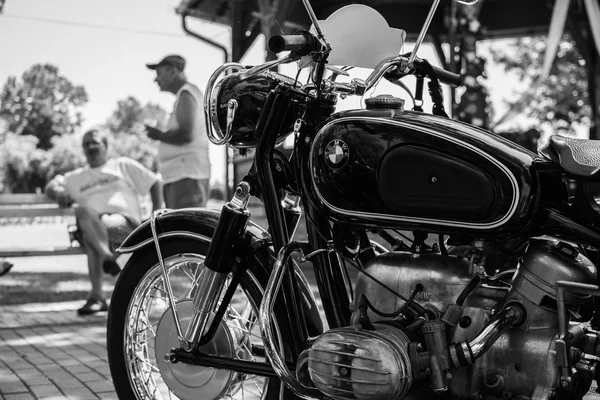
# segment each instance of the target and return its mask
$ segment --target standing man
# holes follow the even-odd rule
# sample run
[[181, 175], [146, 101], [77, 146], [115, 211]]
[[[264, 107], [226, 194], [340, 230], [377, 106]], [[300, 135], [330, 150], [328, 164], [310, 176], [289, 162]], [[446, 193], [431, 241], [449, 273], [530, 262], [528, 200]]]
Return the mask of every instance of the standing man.
[[142, 218], [139, 197], [150, 193], [154, 211], [162, 207], [162, 194], [159, 176], [136, 161], [126, 157], [108, 158], [108, 136], [99, 130], [90, 130], [84, 134], [82, 141], [83, 150], [89, 166], [74, 170], [64, 175], [58, 175], [46, 185], [45, 193], [62, 207], [68, 207], [76, 203], [75, 214], [82, 237], [82, 245], [87, 256], [91, 291], [85, 305], [77, 311], [79, 315], [86, 315], [107, 311], [108, 307], [103, 295], [102, 286], [102, 271], [115, 275], [121, 271], [116, 261], [117, 256], [115, 250], [132, 230], [140, 224]]
[[205, 207], [208, 199], [210, 170], [208, 138], [205, 129], [205, 122], [203, 110], [203, 96], [201, 91], [194, 85], [188, 82], [184, 72], [186, 62], [180, 55], [168, 55], [156, 64], [146, 64], [149, 69], [156, 71], [156, 81], [161, 91], [166, 91], [172, 93], [177, 97], [165, 131], [146, 125], [148, 137], [159, 141], [158, 154], [158, 169], [162, 176], [164, 197], [167, 208]]

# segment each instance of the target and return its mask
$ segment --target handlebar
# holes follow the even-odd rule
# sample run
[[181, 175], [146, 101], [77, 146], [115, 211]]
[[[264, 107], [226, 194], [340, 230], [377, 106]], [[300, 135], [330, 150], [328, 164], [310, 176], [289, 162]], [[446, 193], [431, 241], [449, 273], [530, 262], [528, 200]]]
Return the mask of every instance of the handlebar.
[[[362, 95], [376, 85], [383, 76], [392, 81], [398, 80], [407, 75], [414, 74], [428, 77], [453, 86], [460, 86], [462, 82], [462, 76], [440, 68], [432, 66], [425, 60], [417, 59], [411, 64], [406, 56], [397, 56], [382, 61], [373, 71], [366, 80], [354, 79], [349, 83], [341, 83], [326, 81], [321, 88], [324, 92], [348, 95]], [[242, 79], [257, 74], [274, 66], [291, 62], [298, 60], [302, 55], [323, 50], [323, 45], [315, 36], [306, 31], [301, 31], [293, 35], [275, 35], [269, 39], [268, 45], [272, 52], [277, 52], [293, 50], [286, 57], [259, 65], [242, 72]], [[313, 84], [308, 84], [302, 89], [312, 89]]]
[[432, 66], [436, 76], [441, 82], [455, 87], [461, 86], [463, 83], [463, 76], [459, 74], [454, 73], [438, 67]]
[[300, 55], [307, 55], [314, 52], [319, 52], [323, 50], [323, 47], [318, 38], [306, 31], [300, 31], [296, 34], [290, 35], [275, 35], [270, 38], [268, 42], [269, 50], [276, 54], [284, 51], [293, 51]]
[[384, 74], [385, 78], [393, 82], [397, 81], [406, 76], [411, 74], [437, 80], [445, 84], [456, 87], [463, 85], [463, 79], [462, 75], [454, 73], [438, 67], [433, 66], [425, 60], [416, 58], [411, 64], [408, 58], [400, 56], [392, 67], [385, 70]]

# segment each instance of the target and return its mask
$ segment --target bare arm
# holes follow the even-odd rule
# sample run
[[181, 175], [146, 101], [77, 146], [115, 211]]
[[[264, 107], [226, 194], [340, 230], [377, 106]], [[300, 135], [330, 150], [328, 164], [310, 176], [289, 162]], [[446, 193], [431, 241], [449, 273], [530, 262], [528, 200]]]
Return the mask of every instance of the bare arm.
[[155, 128], [146, 126], [147, 131], [150, 138], [174, 145], [182, 145], [191, 142], [193, 138], [192, 134], [198, 110], [196, 102], [190, 93], [186, 91], [183, 91], [180, 96], [177, 108], [175, 112], [178, 125], [178, 129], [171, 129], [165, 132], [163, 132]]
[[58, 175], [58, 176], [51, 180], [45, 187], [44, 192], [48, 197], [58, 202], [60, 207], [67, 207], [71, 206], [74, 202], [68, 193], [64, 185], [64, 178], [62, 175]]

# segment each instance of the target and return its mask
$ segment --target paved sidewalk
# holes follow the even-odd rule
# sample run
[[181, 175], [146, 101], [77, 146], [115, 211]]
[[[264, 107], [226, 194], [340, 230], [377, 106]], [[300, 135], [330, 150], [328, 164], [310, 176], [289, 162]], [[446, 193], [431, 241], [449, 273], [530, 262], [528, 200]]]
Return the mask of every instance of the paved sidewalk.
[[76, 309], [81, 306], [81, 300], [71, 302], [0, 306], [0, 400], [24, 400], [35, 399], [60, 400], [117, 399], [110, 376], [106, 353], [106, 312], [100, 315], [81, 317], [76, 314]]

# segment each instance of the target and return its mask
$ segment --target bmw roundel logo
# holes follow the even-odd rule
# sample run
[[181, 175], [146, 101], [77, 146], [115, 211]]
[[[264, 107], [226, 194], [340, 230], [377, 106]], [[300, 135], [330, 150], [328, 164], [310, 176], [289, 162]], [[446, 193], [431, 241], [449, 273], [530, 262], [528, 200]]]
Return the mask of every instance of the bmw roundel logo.
[[328, 143], [325, 149], [325, 162], [329, 167], [334, 169], [338, 169], [342, 167], [347, 163], [349, 156], [349, 152], [348, 145], [343, 141], [338, 139], [334, 139]]

